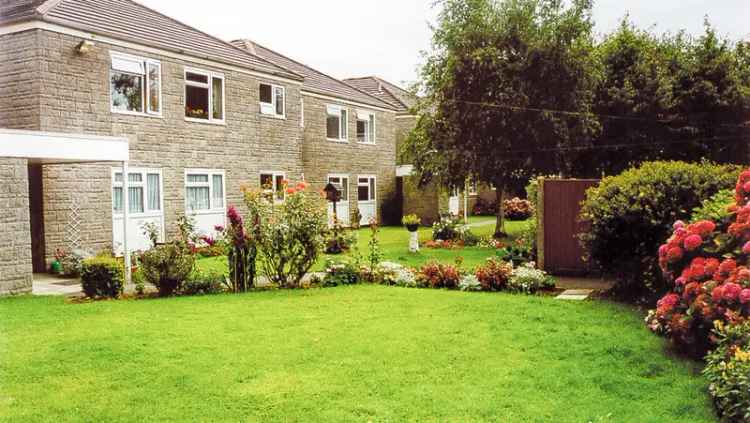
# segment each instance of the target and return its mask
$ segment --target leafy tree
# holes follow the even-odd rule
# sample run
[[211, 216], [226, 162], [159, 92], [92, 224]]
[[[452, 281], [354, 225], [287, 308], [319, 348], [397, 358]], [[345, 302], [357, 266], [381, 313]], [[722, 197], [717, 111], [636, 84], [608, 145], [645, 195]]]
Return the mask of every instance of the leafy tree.
[[413, 162], [423, 184], [434, 179], [449, 187], [462, 187], [467, 177], [496, 187], [498, 208], [496, 234], [504, 233], [502, 202], [504, 192], [515, 179], [527, 179], [529, 175], [541, 172], [570, 174], [574, 169], [575, 149], [588, 144], [598, 131], [598, 121], [591, 113], [595, 81], [591, 11], [591, 0], [506, 0], [444, 0], [433, 36], [433, 48], [421, 70], [420, 90], [425, 94], [417, 110], [421, 116], [415, 129], [407, 139], [402, 154]]
[[718, 37], [714, 29], [706, 22], [705, 32], [701, 37], [691, 38], [682, 33], [659, 36], [633, 26], [626, 17], [618, 29], [597, 45], [596, 52], [600, 75], [594, 102], [594, 110], [601, 121], [602, 131], [594, 143], [594, 148], [583, 153], [582, 166], [574, 171], [581, 176], [599, 176], [603, 174], [617, 174], [628, 168], [649, 160], [679, 160], [696, 162], [705, 159], [722, 163], [736, 163], [746, 160], [746, 133], [742, 126], [750, 117], [748, 105], [750, 90], [750, 66], [747, 43], [734, 44]]

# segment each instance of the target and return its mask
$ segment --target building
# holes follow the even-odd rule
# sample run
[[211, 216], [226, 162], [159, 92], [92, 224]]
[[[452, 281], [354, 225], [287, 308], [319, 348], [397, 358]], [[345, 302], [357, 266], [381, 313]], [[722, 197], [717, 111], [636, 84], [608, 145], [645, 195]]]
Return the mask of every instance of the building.
[[[199, 231], [209, 234], [224, 221], [228, 205], [242, 206], [241, 185], [265, 189], [275, 201], [284, 201], [283, 180], [305, 180], [320, 189], [329, 181], [343, 190], [350, 216], [359, 212], [362, 224], [378, 214], [396, 190], [396, 141], [400, 110], [389, 102], [345, 82], [339, 81], [247, 40], [230, 43], [213, 37], [130, 0], [0, 0], [0, 128], [43, 134], [70, 134], [70, 138], [107, 136], [127, 140], [129, 147], [127, 192], [123, 192], [123, 167], [118, 162], [32, 161], [21, 158], [0, 158], [0, 210], [10, 245], [0, 251], [0, 293], [30, 291], [32, 272], [45, 272], [58, 249], [112, 250], [121, 254], [126, 239], [129, 250], [146, 249], [149, 243], [141, 228], [148, 222], [158, 225], [163, 239], [175, 233], [175, 220], [184, 213], [194, 217]], [[123, 233], [123, 204], [129, 204], [128, 233]]]

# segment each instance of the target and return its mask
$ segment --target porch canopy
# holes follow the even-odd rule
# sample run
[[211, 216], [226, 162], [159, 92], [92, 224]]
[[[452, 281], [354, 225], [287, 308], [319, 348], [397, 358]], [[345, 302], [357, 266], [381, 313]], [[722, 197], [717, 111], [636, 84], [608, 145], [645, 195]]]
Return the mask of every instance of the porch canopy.
[[[9, 158], [24, 159], [31, 163], [46, 164], [86, 163], [105, 162], [121, 162], [124, 176], [128, 174], [129, 146], [128, 139], [124, 137], [115, 137], [19, 130], [4, 129], [0, 127], [0, 158]], [[127, 237], [124, 237], [124, 252], [126, 285], [130, 285], [130, 255], [127, 245]], [[128, 216], [128, 196], [124, 195], [124, 206], [123, 233], [127, 234]], [[123, 192], [127, 192], [128, 177], [123, 177]]]

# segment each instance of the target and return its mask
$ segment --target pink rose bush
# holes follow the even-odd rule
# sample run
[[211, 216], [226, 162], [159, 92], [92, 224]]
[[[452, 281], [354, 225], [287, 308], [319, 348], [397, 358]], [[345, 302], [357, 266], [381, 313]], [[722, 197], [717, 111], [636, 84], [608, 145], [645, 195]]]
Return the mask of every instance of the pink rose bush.
[[703, 220], [689, 224], [679, 221], [674, 224], [672, 236], [658, 249], [659, 264], [666, 278], [671, 284], [671, 291], [658, 301], [657, 308], [649, 313], [647, 323], [653, 331], [667, 336], [679, 347], [689, 353], [702, 357], [716, 343], [711, 331], [717, 321], [727, 324], [737, 324], [747, 320], [750, 314], [750, 168], [741, 173], [735, 188], [735, 204], [729, 205], [730, 218], [727, 223], [720, 224], [707, 220]]

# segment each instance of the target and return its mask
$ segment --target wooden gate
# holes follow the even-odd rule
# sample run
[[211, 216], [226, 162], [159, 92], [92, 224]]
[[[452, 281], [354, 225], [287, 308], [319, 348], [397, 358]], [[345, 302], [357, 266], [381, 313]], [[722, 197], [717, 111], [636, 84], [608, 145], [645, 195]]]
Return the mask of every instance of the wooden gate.
[[539, 267], [552, 274], [565, 275], [578, 275], [587, 273], [592, 269], [583, 261], [584, 251], [579, 242], [577, 235], [586, 230], [588, 225], [584, 222], [579, 221], [581, 203], [585, 198], [585, 191], [589, 188], [598, 184], [599, 180], [561, 179], [542, 179], [539, 186], [538, 211], [539, 222], [537, 236], [538, 245]]

